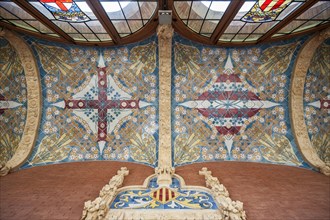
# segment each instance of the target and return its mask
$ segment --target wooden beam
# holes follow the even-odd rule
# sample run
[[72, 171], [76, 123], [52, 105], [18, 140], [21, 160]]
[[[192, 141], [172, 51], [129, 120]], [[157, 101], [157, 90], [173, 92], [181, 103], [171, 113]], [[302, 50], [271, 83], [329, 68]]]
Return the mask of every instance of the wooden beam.
[[72, 38], [60, 28], [51, 21], [34, 7], [24, 0], [14, 0], [12, 1], [18, 5], [32, 16], [38, 20], [53, 31], [64, 39], [69, 42], [74, 43], [74, 42], [73, 38]]
[[281, 21], [274, 27], [267, 32], [261, 37], [258, 39], [257, 43], [261, 43], [262, 42], [267, 41], [276, 33], [292, 21], [297, 17], [300, 16], [300, 15], [311, 7], [319, 1], [317, 0], [310, 0], [306, 2], [300, 7], [295, 11], [289, 15]]
[[241, 8], [245, 1], [241, 0], [232, 0], [227, 9], [221, 19], [216, 28], [211, 36], [211, 40], [213, 44], [216, 44], [221, 36], [225, 31], [232, 21], [238, 12], [240, 8]]
[[99, 0], [87, 0], [86, 2], [93, 12], [99, 21], [110, 36], [111, 36], [112, 40], [115, 44], [119, 44], [121, 43], [121, 39], [116, 29], [112, 23], [106, 12], [101, 4]]

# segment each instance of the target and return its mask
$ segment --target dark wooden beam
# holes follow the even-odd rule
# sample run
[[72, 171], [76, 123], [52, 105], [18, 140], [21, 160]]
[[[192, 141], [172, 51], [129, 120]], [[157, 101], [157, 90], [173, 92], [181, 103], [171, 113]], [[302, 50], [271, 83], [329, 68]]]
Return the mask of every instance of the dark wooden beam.
[[101, 4], [99, 0], [87, 0], [86, 2], [93, 12], [99, 21], [107, 32], [111, 37], [113, 42], [116, 44], [121, 44], [121, 39], [116, 29], [112, 23], [106, 12]]
[[266, 41], [267, 41], [276, 33], [292, 21], [297, 17], [300, 16], [300, 15], [311, 7], [319, 1], [317, 0], [310, 0], [306, 2], [302, 5], [302, 6], [292, 13], [285, 18], [274, 27], [271, 29], [261, 37], [259, 38], [257, 42], [260, 43]]
[[221, 19], [213, 33], [211, 37], [211, 40], [213, 44], [216, 44], [221, 36], [225, 31], [238, 12], [240, 8], [241, 8], [245, 1], [243, 0], [232, 0], [227, 9]]
[[24, 0], [13, 0], [13, 2], [20, 6], [22, 8], [32, 16], [38, 20], [53, 31], [60, 36], [69, 42], [74, 43], [74, 42], [73, 38], [72, 38], [56, 25], [34, 7]]

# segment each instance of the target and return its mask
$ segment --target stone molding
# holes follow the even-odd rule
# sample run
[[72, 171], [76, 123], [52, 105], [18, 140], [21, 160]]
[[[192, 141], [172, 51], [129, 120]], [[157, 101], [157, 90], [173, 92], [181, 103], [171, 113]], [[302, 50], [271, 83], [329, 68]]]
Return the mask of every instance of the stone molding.
[[174, 31], [171, 25], [159, 25], [157, 31], [158, 38], [159, 58], [159, 144], [158, 167], [172, 167], [171, 148], [171, 85], [171, 63], [172, 39]]
[[305, 43], [298, 55], [297, 61], [296, 61], [291, 81], [290, 100], [290, 108], [291, 120], [293, 131], [297, 145], [306, 161], [313, 166], [319, 169], [321, 173], [330, 176], [330, 167], [325, 164], [319, 157], [316, 151], [313, 147], [310, 138], [309, 138], [306, 124], [304, 116], [304, 105], [303, 100], [304, 92], [304, 88], [307, 72], [314, 54], [319, 45], [323, 43], [325, 39], [330, 38], [330, 30], [329, 28], [317, 34], [311, 39]]
[[117, 193], [117, 189], [121, 186], [124, 180], [124, 177], [128, 175], [129, 173], [129, 169], [128, 171], [126, 167], [121, 167], [121, 169], [117, 171], [117, 175], [113, 176], [109, 182], [109, 183], [104, 186], [100, 192], [98, 197], [93, 201], [89, 200], [90, 201], [85, 202], [82, 216], [81, 220], [89, 220], [104, 219], [109, 210], [109, 206], [112, 201], [115, 197]]
[[27, 88], [27, 114], [26, 121], [23, 134], [19, 144], [13, 157], [5, 164], [0, 165], [0, 176], [5, 176], [11, 171], [17, 169], [27, 160], [31, 153], [36, 141], [38, 133], [39, 126], [41, 118], [41, 111], [42, 107], [41, 100], [41, 88], [39, 72], [37, 66], [36, 62], [31, 49], [25, 41], [12, 32], [6, 29], [2, 29], [0, 32], [0, 36], [4, 37], [11, 45], [15, 49], [22, 64], [25, 73]]

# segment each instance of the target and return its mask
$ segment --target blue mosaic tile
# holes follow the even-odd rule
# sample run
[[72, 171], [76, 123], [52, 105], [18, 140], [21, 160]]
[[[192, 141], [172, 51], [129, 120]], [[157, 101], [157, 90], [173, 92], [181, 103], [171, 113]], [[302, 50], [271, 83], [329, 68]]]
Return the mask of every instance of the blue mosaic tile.
[[289, 114], [289, 98], [290, 80], [297, 54], [308, 37], [302, 37], [286, 41], [243, 48], [226, 48], [206, 46], [189, 41], [176, 34], [173, 41], [172, 72], [172, 144], [173, 167], [196, 162], [219, 161], [243, 161], [282, 164], [310, 168], [303, 160], [295, 144], [291, 129]]
[[141, 42], [121, 47], [105, 47], [101, 48], [91, 47], [74, 46], [46, 41], [26, 36], [22, 36], [31, 47], [36, 58], [41, 78], [43, 112], [37, 142], [32, 154], [22, 168], [56, 163], [95, 160], [108, 160], [136, 162], [156, 167], [158, 162], [158, 82], [158, 56], [156, 35]]

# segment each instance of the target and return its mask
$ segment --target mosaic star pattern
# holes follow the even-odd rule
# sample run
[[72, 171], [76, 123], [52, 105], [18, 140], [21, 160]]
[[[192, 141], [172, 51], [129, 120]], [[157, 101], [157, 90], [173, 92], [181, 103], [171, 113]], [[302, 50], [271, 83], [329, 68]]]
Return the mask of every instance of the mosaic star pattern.
[[288, 104], [288, 95], [293, 64], [298, 51], [305, 39], [301, 38], [297, 40], [246, 48], [214, 48], [194, 44], [176, 35], [174, 39], [173, 49], [172, 92], [172, 130], [173, 166], [195, 162], [218, 161], [228, 160], [273, 163], [309, 167], [303, 161], [299, 152], [295, 145], [291, 131]]
[[321, 159], [326, 163], [330, 164], [330, 116], [330, 52], [330, 39], [327, 40], [321, 44], [314, 55], [307, 73], [304, 91], [304, 101], [305, 119], [309, 136], [311, 140], [313, 146], [316, 151]]
[[157, 177], [151, 179], [148, 185], [148, 189], [134, 190], [127, 190], [119, 193], [114, 200], [110, 205], [109, 209], [177, 209], [219, 209], [211, 194], [203, 191], [193, 190], [181, 189], [180, 181], [176, 178], [172, 178], [172, 184], [168, 187], [160, 187], [157, 183]]
[[14, 154], [22, 137], [26, 120], [27, 111], [27, 95], [25, 74], [19, 58], [14, 48], [9, 43], [6, 39], [0, 38], [0, 163], [6, 163]]
[[157, 165], [158, 133], [158, 70], [157, 45], [154, 37], [138, 44], [117, 48], [92, 48], [67, 46], [29, 38], [25, 38], [32, 47], [37, 58], [39, 68], [41, 75], [43, 99], [43, 114], [37, 142], [32, 154], [28, 161], [22, 168], [53, 163], [92, 160], [117, 160], [143, 163], [153, 167]]

